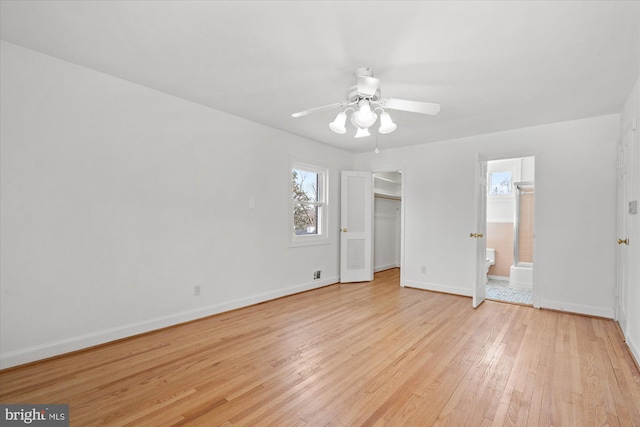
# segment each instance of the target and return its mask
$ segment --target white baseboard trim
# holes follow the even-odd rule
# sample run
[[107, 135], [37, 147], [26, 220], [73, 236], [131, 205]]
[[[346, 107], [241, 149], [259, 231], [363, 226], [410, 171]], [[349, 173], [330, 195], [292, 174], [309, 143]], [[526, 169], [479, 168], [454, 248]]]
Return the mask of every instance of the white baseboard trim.
[[627, 347], [628, 347], [632, 356], [635, 360], [636, 365], [640, 367], [640, 346], [639, 346], [627, 337], [626, 340]]
[[258, 294], [222, 303], [181, 312], [165, 316], [82, 335], [42, 344], [0, 354], [0, 370], [52, 357], [133, 336], [195, 320], [228, 311], [318, 288], [333, 284], [339, 281], [339, 277], [330, 277], [324, 279], [290, 287]]
[[544, 308], [568, 312], [614, 319], [614, 312], [613, 308], [597, 307], [551, 300], [543, 299], [538, 299], [540, 308]]
[[374, 272], [377, 272], [386, 270], [399, 267], [400, 266], [394, 263], [383, 265], [374, 267]]
[[473, 290], [471, 289], [438, 284], [423, 282], [409, 281], [405, 281], [402, 286], [420, 289], [440, 292], [458, 295], [465, 296], [473, 296]]
[[487, 276], [489, 279], [505, 281], [509, 281], [510, 278], [507, 276], [506, 276], [488, 275]]

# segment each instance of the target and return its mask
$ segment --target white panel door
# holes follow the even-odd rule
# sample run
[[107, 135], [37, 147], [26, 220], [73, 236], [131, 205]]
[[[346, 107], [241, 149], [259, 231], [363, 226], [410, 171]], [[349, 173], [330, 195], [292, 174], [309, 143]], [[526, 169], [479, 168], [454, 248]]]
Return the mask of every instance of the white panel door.
[[617, 195], [618, 207], [617, 211], [618, 219], [616, 262], [617, 271], [616, 276], [616, 303], [614, 317], [619, 323], [623, 334], [627, 334], [628, 305], [629, 301], [629, 281], [628, 277], [629, 265], [629, 202], [631, 199], [631, 179], [633, 179], [633, 172], [634, 130], [631, 128], [625, 132], [620, 141], [618, 147], [618, 170]]
[[340, 283], [367, 281], [373, 280], [373, 209], [372, 172], [343, 171], [341, 185], [341, 226], [340, 233], [341, 237], [340, 270]]
[[477, 157], [475, 181], [476, 193], [476, 228], [475, 232], [470, 234], [475, 234], [476, 252], [476, 271], [475, 284], [472, 303], [474, 308], [479, 306], [485, 300], [486, 294], [486, 220], [487, 198], [487, 159], [482, 155], [478, 153]]

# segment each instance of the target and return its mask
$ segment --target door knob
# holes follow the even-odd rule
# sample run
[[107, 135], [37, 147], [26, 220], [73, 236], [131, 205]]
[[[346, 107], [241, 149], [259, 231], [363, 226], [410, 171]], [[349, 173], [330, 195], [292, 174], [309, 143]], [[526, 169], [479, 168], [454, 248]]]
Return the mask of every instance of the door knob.
[[477, 236], [477, 234], [475, 233], [470, 233], [470, 237], [472, 238], [476, 238]]
[[347, 228], [343, 228], [341, 231], [344, 233], [348, 232], [347, 231]]
[[617, 242], [618, 244], [622, 244], [629, 245], [629, 239], [627, 238], [625, 239], [618, 239]]

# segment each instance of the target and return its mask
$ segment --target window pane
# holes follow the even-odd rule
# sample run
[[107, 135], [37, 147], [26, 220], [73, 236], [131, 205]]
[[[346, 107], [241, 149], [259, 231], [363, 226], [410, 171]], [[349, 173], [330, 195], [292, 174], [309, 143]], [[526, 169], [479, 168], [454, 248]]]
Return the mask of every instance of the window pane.
[[292, 173], [292, 196], [294, 200], [305, 202], [319, 202], [319, 184], [320, 174], [293, 168]]
[[294, 203], [294, 235], [315, 235], [319, 234], [318, 221], [321, 208], [319, 206], [302, 203]]
[[511, 172], [508, 171], [504, 172], [494, 172], [490, 174], [490, 195], [508, 195], [512, 194], [512, 187], [511, 183], [512, 179]]

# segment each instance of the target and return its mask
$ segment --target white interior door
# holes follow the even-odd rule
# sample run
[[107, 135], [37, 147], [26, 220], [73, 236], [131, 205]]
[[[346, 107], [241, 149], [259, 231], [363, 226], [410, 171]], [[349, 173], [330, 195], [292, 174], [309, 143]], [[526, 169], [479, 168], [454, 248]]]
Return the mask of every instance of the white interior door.
[[343, 171], [341, 183], [341, 214], [340, 279], [341, 283], [368, 281], [373, 280], [373, 208], [372, 172]]
[[479, 306], [485, 300], [486, 294], [486, 230], [487, 190], [487, 159], [482, 155], [478, 153], [477, 157], [475, 181], [476, 191], [476, 231], [470, 234], [476, 241], [476, 271], [475, 284], [472, 303], [474, 308]]
[[629, 300], [628, 293], [628, 271], [629, 267], [628, 263], [629, 253], [628, 243], [629, 229], [629, 218], [630, 180], [633, 173], [632, 169], [633, 161], [633, 130], [629, 129], [623, 136], [619, 142], [618, 149], [617, 212], [618, 218], [616, 264], [616, 304], [614, 316], [620, 325], [622, 331], [626, 336], [627, 330], [627, 317], [628, 313], [627, 306]]

